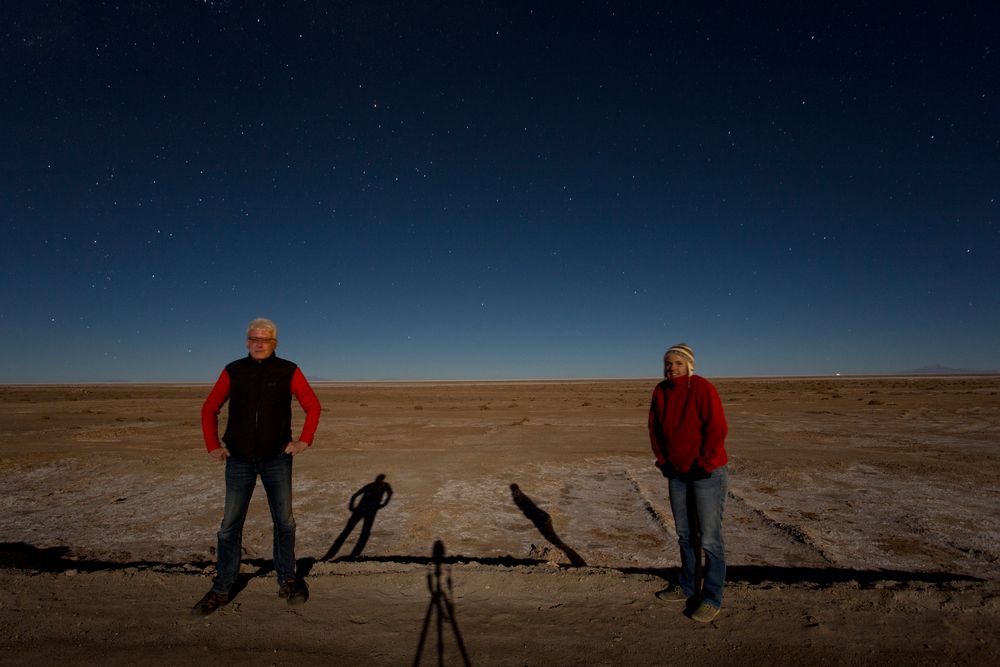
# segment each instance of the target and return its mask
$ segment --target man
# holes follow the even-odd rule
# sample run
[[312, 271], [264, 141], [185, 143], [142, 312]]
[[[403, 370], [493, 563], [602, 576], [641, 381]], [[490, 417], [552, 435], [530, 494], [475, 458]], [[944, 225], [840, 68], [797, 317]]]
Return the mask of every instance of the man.
[[[201, 415], [203, 434], [208, 454], [217, 461], [225, 463], [226, 493], [224, 515], [218, 535], [217, 569], [211, 590], [192, 608], [192, 615], [205, 616], [227, 603], [239, 572], [243, 526], [258, 475], [265, 490], [273, 522], [273, 559], [279, 587], [278, 595], [292, 605], [307, 601], [308, 589], [297, 577], [294, 550], [296, 526], [292, 510], [291, 481], [292, 459], [312, 444], [321, 411], [320, 403], [301, 371], [294, 363], [277, 357], [275, 351], [278, 342], [276, 325], [270, 320], [259, 318], [249, 323], [246, 344], [249, 355], [226, 365], [203, 405]], [[305, 422], [298, 440], [291, 441], [291, 399], [294, 395], [305, 412]], [[221, 443], [218, 434], [218, 414], [228, 399], [229, 404], [226, 428]]]
[[[680, 549], [681, 565], [677, 584], [657, 593], [656, 597], [665, 602], [682, 602], [692, 608], [691, 619], [709, 623], [718, 615], [722, 602], [726, 570], [725, 547], [722, 522], [728, 483], [728, 456], [724, 445], [728, 428], [718, 391], [708, 380], [694, 374], [694, 352], [690, 346], [680, 343], [669, 348], [664, 357], [664, 380], [654, 389], [648, 419], [649, 436], [657, 467], [669, 481], [669, 497]], [[696, 578], [700, 563], [700, 551], [704, 551], [706, 560], [700, 589]]]

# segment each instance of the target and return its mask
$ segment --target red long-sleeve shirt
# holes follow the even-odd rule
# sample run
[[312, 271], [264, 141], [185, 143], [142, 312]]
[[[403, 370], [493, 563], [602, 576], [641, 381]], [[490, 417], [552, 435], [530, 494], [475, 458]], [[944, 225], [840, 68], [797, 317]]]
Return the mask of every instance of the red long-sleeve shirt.
[[721, 401], [715, 387], [707, 380], [695, 374], [675, 379], [667, 379], [659, 383], [653, 392], [648, 421], [651, 446], [658, 465], [669, 464], [677, 473], [687, 473], [694, 465], [708, 472], [726, 464], [728, 459], [724, 444], [728, 429]]
[[[202, 430], [207, 450], [212, 451], [222, 446], [218, 432], [218, 415], [229, 397], [230, 381], [228, 372], [224, 369], [202, 406], [201, 415]], [[320, 403], [301, 370], [296, 367], [291, 380], [290, 389], [306, 415], [299, 440], [311, 446], [319, 421], [321, 410]]]

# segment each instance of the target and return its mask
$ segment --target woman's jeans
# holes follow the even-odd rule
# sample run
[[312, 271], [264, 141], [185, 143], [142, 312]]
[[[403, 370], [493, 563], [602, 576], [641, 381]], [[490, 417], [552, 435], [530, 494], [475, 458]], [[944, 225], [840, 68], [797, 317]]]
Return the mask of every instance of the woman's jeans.
[[291, 485], [292, 455], [281, 453], [273, 459], [258, 463], [241, 461], [229, 456], [225, 464], [226, 494], [224, 515], [218, 535], [218, 553], [217, 571], [212, 590], [228, 594], [236, 580], [239, 570], [242, 547], [242, 534], [249, 504], [259, 475], [266, 494], [273, 522], [273, 559], [279, 585], [295, 578], [295, 558], [294, 553], [296, 526], [292, 510], [292, 490]]
[[700, 567], [699, 558], [701, 550], [705, 553], [706, 561], [703, 573], [703, 583], [700, 597], [702, 601], [716, 608], [721, 608], [726, 571], [725, 546], [722, 531], [722, 520], [728, 485], [728, 472], [726, 465], [713, 471], [708, 478], [695, 481], [683, 481], [677, 477], [669, 480], [670, 501], [680, 548], [681, 566], [678, 583], [687, 596], [698, 595], [696, 575]]

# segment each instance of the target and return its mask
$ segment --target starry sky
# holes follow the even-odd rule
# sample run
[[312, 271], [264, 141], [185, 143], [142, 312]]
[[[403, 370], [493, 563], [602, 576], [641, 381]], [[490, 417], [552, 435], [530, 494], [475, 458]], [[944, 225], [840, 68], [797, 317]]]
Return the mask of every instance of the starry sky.
[[244, 329], [252, 317], [269, 316], [279, 324], [279, 351], [315, 380], [656, 377], [665, 347], [684, 340], [695, 348], [698, 372], [709, 377], [897, 372], [933, 365], [980, 370], [1000, 370], [1000, 9], [996, 2], [436, 2], [206, 1], [6, 0], [0, 8], [0, 223], [3, 227], [0, 382], [213, 381], [225, 363], [245, 354]]

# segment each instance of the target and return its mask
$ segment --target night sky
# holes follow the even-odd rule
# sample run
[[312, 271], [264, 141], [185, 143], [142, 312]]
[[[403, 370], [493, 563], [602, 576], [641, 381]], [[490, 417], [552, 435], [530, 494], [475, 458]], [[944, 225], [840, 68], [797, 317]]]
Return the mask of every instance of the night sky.
[[7, 0], [0, 7], [0, 222], [3, 226], [0, 382], [213, 381], [225, 363], [245, 354], [244, 327], [256, 315], [275, 319], [280, 330], [278, 354], [296, 361], [312, 380], [656, 377], [665, 347], [684, 340], [695, 348], [699, 372], [707, 377], [899, 372], [934, 365], [981, 370], [1000, 370], [1000, 7], [997, 2], [319, 2]]

